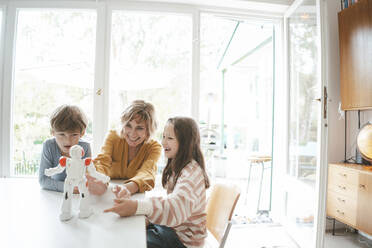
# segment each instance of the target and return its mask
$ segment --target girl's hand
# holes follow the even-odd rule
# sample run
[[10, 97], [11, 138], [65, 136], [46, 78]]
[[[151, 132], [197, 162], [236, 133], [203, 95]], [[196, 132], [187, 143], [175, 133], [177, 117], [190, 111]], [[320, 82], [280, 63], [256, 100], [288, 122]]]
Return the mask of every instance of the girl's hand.
[[126, 186], [122, 186], [122, 187], [118, 185], [116, 185], [112, 190], [116, 197], [117, 198], [125, 198], [129, 199], [131, 197], [131, 193], [130, 192]]
[[105, 213], [109, 212], [113, 212], [117, 214], [122, 217], [124, 217], [131, 216], [135, 214], [137, 210], [137, 206], [138, 204], [136, 200], [132, 200], [125, 198], [122, 198], [118, 199], [114, 199], [114, 205], [112, 208], [106, 209], [104, 211]]
[[101, 181], [94, 178], [89, 175], [86, 175], [88, 186], [87, 184], [89, 192], [94, 195], [101, 195], [106, 192], [108, 186], [104, 183]]

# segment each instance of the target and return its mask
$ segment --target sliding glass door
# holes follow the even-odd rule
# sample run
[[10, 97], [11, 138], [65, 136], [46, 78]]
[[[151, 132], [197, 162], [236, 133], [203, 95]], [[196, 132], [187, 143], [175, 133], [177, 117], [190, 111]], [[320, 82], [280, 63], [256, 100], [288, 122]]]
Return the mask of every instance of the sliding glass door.
[[323, 232], [317, 231], [325, 220], [319, 218], [324, 211], [324, 206], [322, 189], [327, 188], [319, 173], [324, 169], [326, 158], [324, 153], [326, 132], [325, 127], [326, 118], [325, 106], [327, 99], [326, 88], [322, 80], [322, 72], [321, 67], [322, 63], [320, 38], [321, 34], [319, 12], [320, 7], [319, 1], [313, 0], [295, 1], [295, 9], [286, 19], [289, 76], [289, 83], [288, 158], [285, 198], [285, 223], [291, 235], [301, 247], [313, 247], [321, 241]]

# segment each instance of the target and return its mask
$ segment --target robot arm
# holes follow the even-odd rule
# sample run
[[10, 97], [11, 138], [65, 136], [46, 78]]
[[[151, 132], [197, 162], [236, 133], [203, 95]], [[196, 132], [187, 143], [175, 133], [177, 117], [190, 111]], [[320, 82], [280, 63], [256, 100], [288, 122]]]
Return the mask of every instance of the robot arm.
[[107, 176], [99, 172], [97, 172], [95, 167], [93, 163], [92, 162], [91, 158], [86, 158], [85, 161], [85, 165], [87, 166], [87, 170], [89, 173], [89, 175], [103, 182], [104, 183], [108, 183], [110, 181], [110, 177]]
[[51, 176], [57, 174], [58, 174], [64, 171], [67, 163], [67, 158], [65, 157], [61, 157], [59, 161], [59, 162], [58, 166], [57, 166], [53, 168], [45, 169], [44, 174], [47, 176]]

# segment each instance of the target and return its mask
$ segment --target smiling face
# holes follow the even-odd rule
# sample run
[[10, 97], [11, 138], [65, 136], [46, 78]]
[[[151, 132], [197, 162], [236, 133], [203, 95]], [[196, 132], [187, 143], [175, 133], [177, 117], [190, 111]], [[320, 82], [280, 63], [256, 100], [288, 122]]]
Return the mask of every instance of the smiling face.
[[74, 131], [52, 131], [52, 135], [55, 136], [56, 141], [59, 148], [61, 152], [61, 155], [65, 156], [69, 156], [69, 151], [72, 146], [78, 144], [79, 140], [84, 134], [85, 133], [82, 133], [78, 130]]
[[162, 145], [164, 149], [164, 153], [167, 158], [170, 159], [175, 158], [178, 151], [179, 145], [178, 141], [176, 137], [173, 124], [169, 123], [167, 123], [164, 129], [162, 141]]
[[130, 121], [126, 123], [125, 124], [123, 128], [123, 135], [129, 146], [133, 148], [138, 146], [142, 144], [148, 136], [148, 134], [146, 126], [146, 122], [143, 120], [141, 121], [140, 122], [138, 118]]

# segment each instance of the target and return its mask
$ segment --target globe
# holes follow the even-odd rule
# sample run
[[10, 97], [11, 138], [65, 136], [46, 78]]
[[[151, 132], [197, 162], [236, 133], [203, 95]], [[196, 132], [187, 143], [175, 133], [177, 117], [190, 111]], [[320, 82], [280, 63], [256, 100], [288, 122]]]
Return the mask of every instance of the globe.
[[364, 126], [363, 126], [359, 132], [357, 139], [357, 146], [361, 154], [364, 159], [370, 162], [372, 162], [372, 124], [368, 124]]

